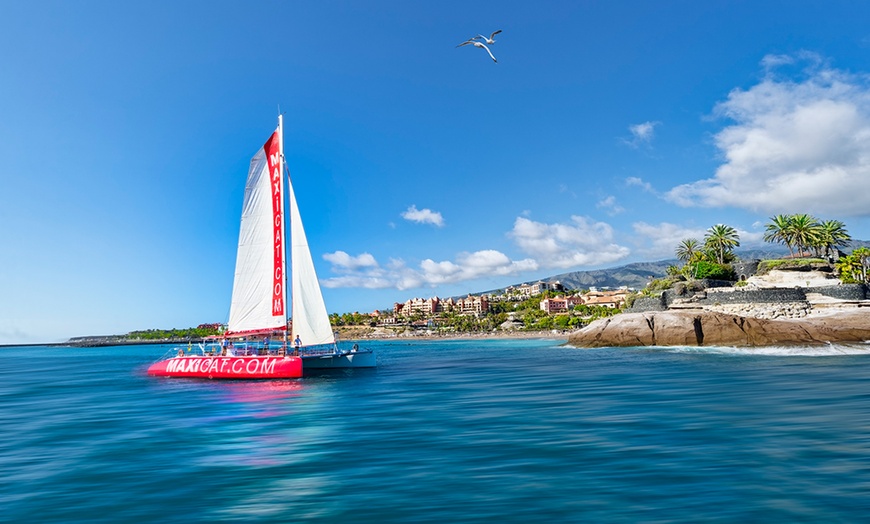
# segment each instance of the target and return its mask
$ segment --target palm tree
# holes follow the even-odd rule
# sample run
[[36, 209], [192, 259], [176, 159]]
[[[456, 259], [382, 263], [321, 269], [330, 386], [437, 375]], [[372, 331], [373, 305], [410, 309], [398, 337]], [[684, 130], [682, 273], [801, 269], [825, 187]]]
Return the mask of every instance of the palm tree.
[[715, 253], [718, 264], [725, 264], [725, 255], [740, 245], [738, 232], [732, 227], [722, 224], [717, 224], [708, 229], [704, 238], [705, 246]]
[[680, 261], [687, 263], [696, 256], [699, 250], [699, 242], [693, 238], [692, 238], [682, 240], [676, 249], [675, 254]]
[[770, 218], [770, 222], [766, 227], [766, 231], [763, 238], [766, 242], [786, 244], [792, 257], [794, 255], [792, 246], [791, 229], [792, 216], [780, 214]]
[[844, 247], [850, 243], [852, 239], [848, 233], [843, 222], [836, 220], [827, 220], [820, 223], [820, 230], [819, 239], [824, 249], [824, 256], [829, 257], [834, 249]]
[[791, 233], [791, 238], [794, 244], [798, 249], [798, 255], [803, 256], [805, 248], [812, 246], [820, 234], [821, 227], [816, 219], [810, 215], [806, 214], [798, 214], [792, 216], [790, 229]]

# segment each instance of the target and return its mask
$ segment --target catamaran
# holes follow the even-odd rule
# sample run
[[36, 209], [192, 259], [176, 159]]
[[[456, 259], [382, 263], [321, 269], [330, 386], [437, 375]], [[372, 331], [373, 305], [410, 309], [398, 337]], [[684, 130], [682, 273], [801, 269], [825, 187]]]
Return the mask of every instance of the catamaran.
[[[208, 345], [189, 346], [186, 353], [182, 347], [176, 354], [152, 364], [147, 374], [158, 376], [230, 379], [298, 378], [308, 369], [376, 367], [376, 357], [373, 351], [353, 345], [350, 350], [341, 350], [331, 327], [284, 157], [283, 142], [283, 118], [279, 116], [278, 127], [251, 160], [245, 190], [230, 312], [226, 333]], [[292, 314], [288, 323], [285, 240], [285, 198], [289, 200], [291, 299]], [[293, 345], [288, 344], [288, 325]], [[270, 343], [276, 335], [281, 342]]]

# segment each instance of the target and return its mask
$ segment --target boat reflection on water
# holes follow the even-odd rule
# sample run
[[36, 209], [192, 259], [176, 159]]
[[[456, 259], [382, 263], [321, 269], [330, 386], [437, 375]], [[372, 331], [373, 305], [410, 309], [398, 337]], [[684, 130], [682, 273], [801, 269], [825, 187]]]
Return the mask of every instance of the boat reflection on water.
[[227, 393], [227, 400], [231, 402], [263, 402], [288, 400], [299, 396], [304, 388], [302, 381], [296, 380], [275, 380], [273, 381], [240, 381], [215, 383], [221, 390]]

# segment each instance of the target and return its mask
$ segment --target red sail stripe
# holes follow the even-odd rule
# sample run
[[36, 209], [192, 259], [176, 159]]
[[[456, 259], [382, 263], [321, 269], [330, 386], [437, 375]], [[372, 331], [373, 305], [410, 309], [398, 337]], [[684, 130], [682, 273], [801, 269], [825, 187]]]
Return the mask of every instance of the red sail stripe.
[[281, 169], [280, 148], [278, 132], [276, 131], [269, 139], [264, 146], [270, 175], [271, 187], [273, 219], [273, 275], [272, 316], [285, 315], [284, 292], [284, 247], [282, 205], [283, 197], [281, 179]]

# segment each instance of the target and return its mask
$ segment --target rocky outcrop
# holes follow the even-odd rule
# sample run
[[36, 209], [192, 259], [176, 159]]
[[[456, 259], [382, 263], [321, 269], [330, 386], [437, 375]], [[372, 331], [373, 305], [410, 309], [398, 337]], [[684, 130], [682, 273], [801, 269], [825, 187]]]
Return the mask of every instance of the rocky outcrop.
[[831, 342], [858, 342], [870, 340], [870, 310], [855, 308], [821, 316], [809, 316], [798, 319], [775, 320], [755, 318], [701, 310], [625, 313], [596, 321], [569, 336], [567, 344], [579, 347], [676, 346], [758, 346], [824, 344]]

